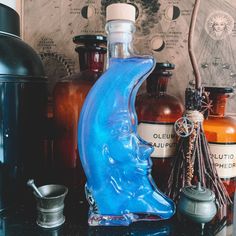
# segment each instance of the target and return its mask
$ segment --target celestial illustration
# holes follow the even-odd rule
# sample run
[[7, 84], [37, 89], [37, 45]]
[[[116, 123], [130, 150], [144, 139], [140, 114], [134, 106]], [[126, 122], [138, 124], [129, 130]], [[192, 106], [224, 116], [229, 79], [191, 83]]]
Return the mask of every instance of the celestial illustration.
[[225, 12], [221, 11], [215, 11], [210, 14], [207, 18], [205, 24], [205, 34], [203, 31], [200, 39], [200, 43], [201, 47], [199, 57], [199, 61], [201, 64], [202, 71], [201, 69], [202, 76], [204, 83], [210, 86], [218, 85], [221, 86], [226, 86], [232, 84], [231, 77], [231, 73], [235, 73], [235, 58], [234, 53], [232, 49], [232, 40], [231, 36], [234, 25], [234, 20], [232, 16]]
[[234, 27], [234, 20], [228, 13], [221, 11], [216, 11], [209, 15], [206, 21], [205, 26], [206, 32], [215, 40], [221, 40], [225, 38], [227, 36], [231, 34]]
[[165, 11], [165, 17], [169, 20], [175, 20], [179, 17], [181, 12], [180, 11], [179, 7], [178, 6], [174, 6], [175, 5], [171, 6], [168, 6]]
[[[183, 100], [184, 90], [185, 86], [180, 87], [176, 87], [174, 83], [188, 84], [189, 80], [193, 79], [192, 68], [190, 64], [187, 47], [188, 39], [188, 29], [194, 0], [169, 1], [159, 0], [142, 1], [138, 0], [95, 0], [91, 1], [81, 0], [60, 0], [56, 1], [40, 0], [24, 0], [23, 36], [25, 41], [35, 48], [38, 52], [42, 52], [43, 45], [37, 46], [39, 39], [43, 37], [51, 37], [57, 46], [55, 53], [59, 55], [64, 55], [74, 63], [76, 70], [80, 70], [74, 50], [74, 45], [72, 41], [72, 37], [79, 34], [106, 34], [105, 29], [105, 7], [112, 2], [128, 2], [136, 7], [136, 29], [134, 45], [136, 50], [141, 53], [146, 54], [152, 53], [157, 61], [170, 61], [177, 65], [175, 71], [175, 82], [170, 82], [169, 88], [172, 93]], [[218, 81], [216, 83], [236, 85], [236, 75], [235, 60], [236, 44], [233, 43], [236, 37], [236, 30], [232, 23], [236, 21], [236, 1], [228, 0], [208, 0], [201, 3], [195, 35], [195, 48], [197, 59], [201, 68], [201, 75], [204, 83], [213, 83], [216, 77]], [[222, 18], [223, 23], [225, 21], [227, 25], [227, 29], [218, 33], [213, 33], [213, 28], [218, 28], [217, 23], [213, 25], [215, 18]], [[233, 104], [227, 107], [236, 107], [233, 99], [228, 102]]]
[[88, 6], [84, 6], [81, 10], [81, 14], [83, 18], [87, 19], [95, 15], [95, 7], [94, 7], [90, 5], [86, 5]]
[[155, 37], [152, 39], [150, 45], [151, 43], [151, 46], [152, 50], [157, 52], [161, 51], [165, 48], [165, 44], [164, 40], [160, 37], [156, 36], [158, 37]]
[[47, 75], [49, 79], [50, 77], [50, 82], [48, 85], [48, 95], [51, 96], [52, 96], [53, 89], [57, 81], [66, 76], [68, 76], [72, 74], [73, 72], [73, 68], [71, 67], [63, 56], [64, 55], [58, 55], [57, 53], [49, 52], [47, 53], [40, 53], [39, 55], [43, 63], [45, 71], [47, 71]]

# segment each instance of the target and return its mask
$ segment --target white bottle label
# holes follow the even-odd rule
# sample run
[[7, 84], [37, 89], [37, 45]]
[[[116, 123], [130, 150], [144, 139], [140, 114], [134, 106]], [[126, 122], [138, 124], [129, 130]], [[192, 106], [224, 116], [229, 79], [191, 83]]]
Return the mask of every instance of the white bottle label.
[[236, 144], [221, 144], [209, 143], [210, 149], [211, 154], [209, 155], [213, 158], [219, 177], [222, 178], [229, 178], [236, 177]]
[[148, 123], [140, 123], [138, 126], [138, 132], [141, 138], [150, 143], [154, 146], [154, 150], [152, 154], [151, 153], [151, 157], [158, 158], [167, 158], [172, 157], [176, 154], [177, 136], [174, 130], [174, 123], [163, 124], [157, 123], [152, 124]]

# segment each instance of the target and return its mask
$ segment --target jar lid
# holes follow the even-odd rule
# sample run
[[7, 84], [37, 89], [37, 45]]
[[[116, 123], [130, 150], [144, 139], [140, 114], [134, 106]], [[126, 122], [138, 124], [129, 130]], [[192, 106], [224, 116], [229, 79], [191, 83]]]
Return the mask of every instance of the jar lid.
[[156, 65], [155, 69], [159, 70], [162, 69], [167, 69], [171, 70], [175, 68], [175, 64], [174, 64], [167, 62], [159, 62], [161, 63], [156, 63]]
[[181, 194], [190, 199], [202, 202], [203, 201], [213, 201], [215, 200], [215, 196], [214, 192], [209, 189], [203, 187], [199, 185], [197, 186], [188, 186], [183, 188]]
[[17, 12], [11, 8], [5, 5], [0, 3], [0, 32], [2, 32], [15, 35], [18, 36], [20, 36], [20, 21], [19, 16]]
[[115, 3], [107, 6], [106, 11], [106, 21], [117, 20], [128, 20], [134, 22], [135, 22], [135, 8], [133, 5], [125, 3]]
[[87, 44], [102, 43], [106, 43], [107, 41], [107, 37], [102, 35], [78, 35], [73, 38], [73, 42], [76, 44], [83, 43]]
[[205, 91], [209, 92], [218, 93], [225, 93], [223, 94], [228, 93], [233, 93], [234, 91], [233, 87], [209, 87], [211, 86], [207, 87], [209, 86], [203, 88], [205, 88]]

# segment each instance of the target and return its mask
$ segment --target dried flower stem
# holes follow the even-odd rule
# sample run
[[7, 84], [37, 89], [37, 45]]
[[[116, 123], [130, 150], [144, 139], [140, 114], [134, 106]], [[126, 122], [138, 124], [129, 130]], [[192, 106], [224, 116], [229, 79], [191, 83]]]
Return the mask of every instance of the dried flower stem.
[[[197, 135], [196, 129], [195, 129], [194, 129], [192, 134], [190, 135], [189, 142], [189, 149], [186, 155], [186, 168], [187, 170], [185, 178], [186, 178], [186, 185], [190, 186], [191, 184], [192, 179], [194, 175], [194, 164], [193, 155], [195, 142]], [[195, 123], [195, 128], [196, 128], [196, 124]]]

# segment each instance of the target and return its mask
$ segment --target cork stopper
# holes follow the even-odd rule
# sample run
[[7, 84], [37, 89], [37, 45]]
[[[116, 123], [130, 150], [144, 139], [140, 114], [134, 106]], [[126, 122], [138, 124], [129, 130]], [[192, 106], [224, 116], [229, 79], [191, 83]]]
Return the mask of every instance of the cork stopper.
[[114, 4], [108, 5], [106, 11], [106, 21], [117, 20], [128, 20], [134, 22], [135, 22], [135, 8], [133, 5], [124, 3], [116, 3]]

